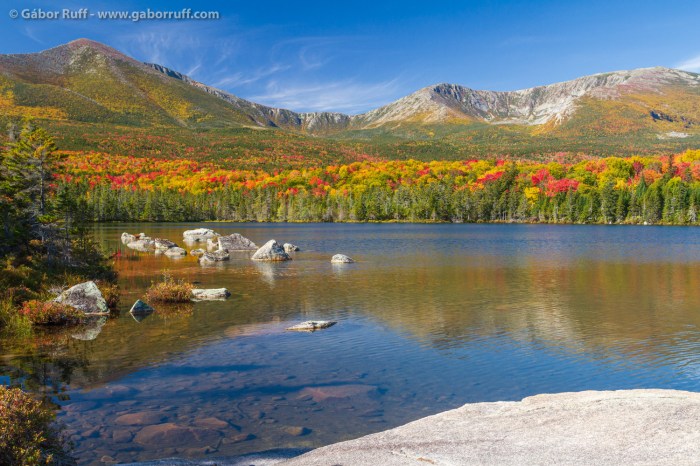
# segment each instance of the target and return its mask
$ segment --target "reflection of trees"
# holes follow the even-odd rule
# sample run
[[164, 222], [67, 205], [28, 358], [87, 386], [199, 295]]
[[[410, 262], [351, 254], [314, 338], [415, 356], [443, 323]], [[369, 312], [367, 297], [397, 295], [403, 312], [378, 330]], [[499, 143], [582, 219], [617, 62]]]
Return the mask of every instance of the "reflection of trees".
[[47, 396], [60, 395], [72, 381], [74, 373], [79, 370], [84, 372], [88, 370], [90, 363], [89, 353], [85, 348], [75, 347], [71, 334], [76, 328], [46, 331], [36, 330], [34, 336], [5, 340], [2, 350], [4, 354], [2, 364], [0, 368], [0, 374], [9, 377], [11, 385], [20, 385], [27, 389]]

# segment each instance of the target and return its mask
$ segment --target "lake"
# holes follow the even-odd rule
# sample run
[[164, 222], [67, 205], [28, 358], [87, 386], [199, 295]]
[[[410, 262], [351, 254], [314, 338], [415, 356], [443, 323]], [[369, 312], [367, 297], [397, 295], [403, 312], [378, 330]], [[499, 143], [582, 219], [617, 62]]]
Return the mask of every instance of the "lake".
[[[125, 463], [170, 457], [209, 459], [279, 449], [301, 451], [379, 431], [470, 402], [520, 399], [533, 394], [568, 391], [641, 388], [700, 390], [700, 229], [687, 227], [424, 224], [114, 224], [98, 226], [94, 234], [109, 253], [120, 253], [116, 260], [122, 294], [119, 315], [86, 332], [64, 331], [21, 342], [3, 341], [0, 347], [1, 381], [23, 378], [26, 387], [49, 394], [62, 407], [58, 418], [66, 424], [81, 464]], [[271, 238], [301, 247], [289, 263], [258, 263], [250, 260], [251, 253], [233, 253], [230, 262], [201, 267], [193, 256], [177, 259], [132, 251], [120, 243], [123, 230], [182, 242], [182, 231], [203, 225], [222, 234], [240, 233], [261, 245]], [[139, 322], [127, 314], [130, 307], [163, 272], [191, 281], [203, 288], [227, 287], [233, 295], [224, 302], [202, 302], [179, 308], [155, 306], [157, 311]], [[311, 319], [335, 320], [338, 325], [313, 333], [286, 332], [285, 327]], [[358, 261], [353, 264], [330, 264], [331, 255], [344, 252]]]

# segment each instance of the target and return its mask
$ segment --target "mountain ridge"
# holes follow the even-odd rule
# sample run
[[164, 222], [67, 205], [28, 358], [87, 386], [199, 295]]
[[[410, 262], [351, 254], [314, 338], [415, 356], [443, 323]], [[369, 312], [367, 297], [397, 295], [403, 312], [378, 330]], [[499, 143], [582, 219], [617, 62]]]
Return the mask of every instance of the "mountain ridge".
[[[512, 91], [477, 90], [456, 84], [440, 83], [424, 87], [393, 102], [357, 115], [349, 115], [337, 112], [299, 112], [256, 103], [197, 81], [186, 75], [159, 64], [142, 63], [109, 46], [87, 39], [78, 39], [37, 53], [0, 55], [0, 109], [10, 115], [36, 109], [39, 117], [83, 121], [100, 121], [141, 125], [173, 125], [187, 127], [233, 127], [278, 128], [316, 135], [347, 135], [351, 137], [367, 134], [428, 134], [422, 127], [436, 127], [460, 130], [477, 126], [512, 127], [529, 134], [585, 129], [586, 125], [601, 126], [608, 120], [618, 126], [615, 119], [623, 119], [625, 131], [643, 131], [655, 124], [666, 134], [694, 128], [700, 121], [700, 75], [686, 71], [657, 67], [600, 73], [551, 84]], [[88, 109], [81, 113], [81, 105]]]

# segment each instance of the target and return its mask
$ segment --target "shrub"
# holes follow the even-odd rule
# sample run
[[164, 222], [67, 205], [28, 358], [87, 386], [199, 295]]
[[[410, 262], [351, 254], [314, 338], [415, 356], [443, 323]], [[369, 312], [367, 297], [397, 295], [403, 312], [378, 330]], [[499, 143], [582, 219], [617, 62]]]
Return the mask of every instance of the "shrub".
[[162, 281], [156, 283], [152, 283], [146, 294], [146, 300], [149, 302], [172, 303], [181, 303], [190, 302], [192, 297], [192, 284], [188, 283], [181, 279], [177, 281], [169, 275], [165, 274]]
[[7, 465], [25, 465], [29, 466], [55, 464], [70, 464], [71, 462], [66, 452], [60, 430], [53, 425], [55, 414], [46, 404], [17, 388], [7, 388], [0, 385], [0, 464]]
[[19, 314], [14, 304], [13, 296], [11, 294], [0, 301], [0, 327], [5, 335], [9, 334], [15, 336], [29, 336], [32, 332], [32, 323], [26, 316]]
[[64, 325], [62, 324], [72, 325], [79, 324], [85, 320], [85, 315], [82, 311], [66, 305], [50, 301], [46, 302], [37, 300], [31, 300], [24, 303], [22, 307], [19, 311], [19, 314], [26, 317], [35, 325]]
[[119, 303], [120, 296], [118, 284], [102, 280], [98, 280], [96, 284], [100, 290], [107, 304], [108, 308], [112, 310], [116, 309]]

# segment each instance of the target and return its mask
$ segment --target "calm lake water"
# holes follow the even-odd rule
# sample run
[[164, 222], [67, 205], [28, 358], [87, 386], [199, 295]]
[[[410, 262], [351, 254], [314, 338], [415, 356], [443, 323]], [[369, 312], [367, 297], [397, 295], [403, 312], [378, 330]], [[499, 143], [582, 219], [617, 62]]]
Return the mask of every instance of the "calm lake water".
[[[215, 224], [132, 224], [99, 226], [96, 235], [109, 251], [122, 253], [117, 262], [123, 293], [119, 316], [81, 336], [65, 332], [26, 342], [1, 342], [0, 354], [4, 377], [24, 377], [26, 386], [51, 393], [62, 407], [59, 416], [72, 435], [81, 464], [98, 464], [102, 461], [134, 462], [169, 457], [198, 459], [234, 456], [280, 448], [308, 449], [386, 429], [470, 402], [518, 399], [543, 392], [638, 388], [700, 389], [700, 229], [688, 227], [495, 225]], [[295, 243], [302, 249], [289, 263], [252, 263], [249, 252], [233, 254], [230, 262], [202, 268], [193, 256], [177, 259], [129, 250], [118, 241], [123, 230], [181, 242], [183, 230], [205, 225], [222, 234], [238, 232], [260, 245], [271, 239]], [[227, 287], [233, 294], [227, 301], [199, 303], [179, 309], [161, 308], [139, 323], [127, 313], [131, 305], [164, 271], [197, 283], [202, 288]], [[309, 319], [337, 320], [337, 326], [314, 333], [284, 332], [285, 327]], [[334, 265], [328, 261], [334, 253], [345, 253], [358, 261], [354, 264]]]

